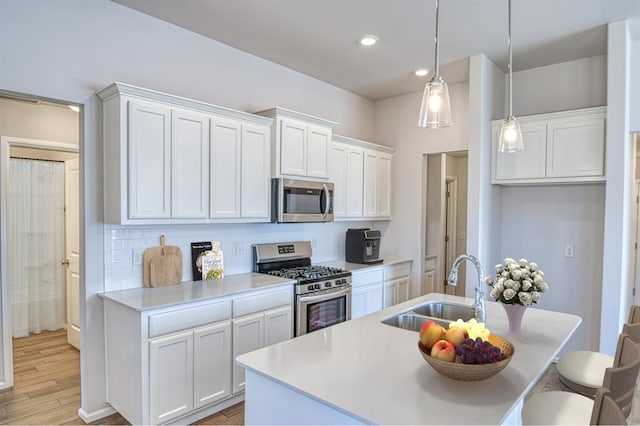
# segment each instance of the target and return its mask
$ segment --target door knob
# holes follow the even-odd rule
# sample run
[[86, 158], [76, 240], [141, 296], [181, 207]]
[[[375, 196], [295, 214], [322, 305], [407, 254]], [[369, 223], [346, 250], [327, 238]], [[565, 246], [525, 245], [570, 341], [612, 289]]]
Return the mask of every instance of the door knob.
[[65, 260], [61, 262], [61, 264], [68, 267], [70, 264], [70, 263], [69, 259], [65, 259]]

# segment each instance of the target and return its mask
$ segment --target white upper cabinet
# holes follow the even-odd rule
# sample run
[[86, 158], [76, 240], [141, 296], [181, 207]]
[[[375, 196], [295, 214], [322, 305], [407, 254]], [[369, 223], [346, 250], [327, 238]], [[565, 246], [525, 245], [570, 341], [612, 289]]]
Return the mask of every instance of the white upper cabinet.
[[170, 202], [171, 186], [171, 108], [146, 102], [133, 101], [128, 104], [128, 164], [124, 170], [118, 169], [113, 171], [105, 169], [105, 179], [108, 183], [113, 173], [123, 171], [125, 178], [128, 174], [129, 203], [128, 217], [132, 219], [143, 218], [171, 218], [171, 206]]
[[386, 220], [391, 218], [391, 162], [393, 149], [359, 140], [333, 134], [333, 140], [330, 146], [329, 154], [329, 178], [334, 184], [334, 216], [338, 221], [347, 219]]
[[497, 152], [500, 125], [502, 120], [492, 121], [493, 157], [492, 182], [500, 184], [527, 184], [601, 182], [605, 180], [604, 160], [606, 107], [578, 110], [524, 117], [519, 118], [525, 150], [515, 153], [503, 153]]
[[256, 114], [274, 119], [271, 135], [272, 142], [272, 168], [271, 173], [272, 177], [279, 177], [328, 179], [329, 175], [328, 167], [329, 147], [332, 136], [332, 129], [338, 123], [278, 107], [256, 113]]
[[105, 223], [130, 224], [240, 222], [270, 222], [270, 203], [271, 119], [224, 108], [120, 83], [114, 84], [97, 93], [103, 101], [104, 127], [104, 163]]
[[208, 176], [209, 164], [209, 116], [184, 110], [172, 109], [171, 143], [172, 148], [171, 155], [171, 204], [172, 218], [190, 218], [203, 219], [207, 218], [209, 210], [208, 202], [209, 186]]

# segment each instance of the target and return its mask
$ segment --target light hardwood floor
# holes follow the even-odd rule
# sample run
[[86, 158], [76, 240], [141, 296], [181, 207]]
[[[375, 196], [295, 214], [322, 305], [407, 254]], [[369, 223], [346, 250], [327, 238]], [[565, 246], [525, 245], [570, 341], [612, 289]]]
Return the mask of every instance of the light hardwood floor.
[[[65, 329], [52, 332], [44, 332], [24, 338], [14, 339], [13, 343], [14, 365], [14, 387], [0, 392], [0, 424], [40, 425], [45, 424], [67, 424], [80, 425], [84, 424], [77, 414], [80, 404], [80, 378], [79, 351], [67, 344]], [[244, 403], [239, 403], [196, 423], [205, 425], [242, 425], [244, 421]], [[115, 414], [94, 423], [105, 425], [124, 425], [129, 424], [121, 415]]]

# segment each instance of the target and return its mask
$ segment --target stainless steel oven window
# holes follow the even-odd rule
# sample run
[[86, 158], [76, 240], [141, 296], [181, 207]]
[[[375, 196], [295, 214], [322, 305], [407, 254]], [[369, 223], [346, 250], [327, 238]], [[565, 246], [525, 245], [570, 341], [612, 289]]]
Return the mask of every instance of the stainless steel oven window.
[[346, 321], [351, 319], [351, 286], [338, 291], [330, 290], [309, 295], [297, 296], [296, 315], [296, 337], [300, 335]]

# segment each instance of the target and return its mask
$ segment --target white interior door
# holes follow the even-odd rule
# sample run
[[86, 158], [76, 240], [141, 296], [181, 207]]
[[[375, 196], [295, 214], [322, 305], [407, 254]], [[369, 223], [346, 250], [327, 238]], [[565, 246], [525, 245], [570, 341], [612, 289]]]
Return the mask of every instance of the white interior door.
[[79, 269], [79, 255], [80, 251], [79, 244], [79, 161], [77, 158], [65, 161], [65, 248], [66, 258], [63, 263], [66, 265], [66, 277], [67, 329], [68, 343], [80, 350], [80, 325], [79, 302], [80, 298], [79, 291], [80, 272]]

